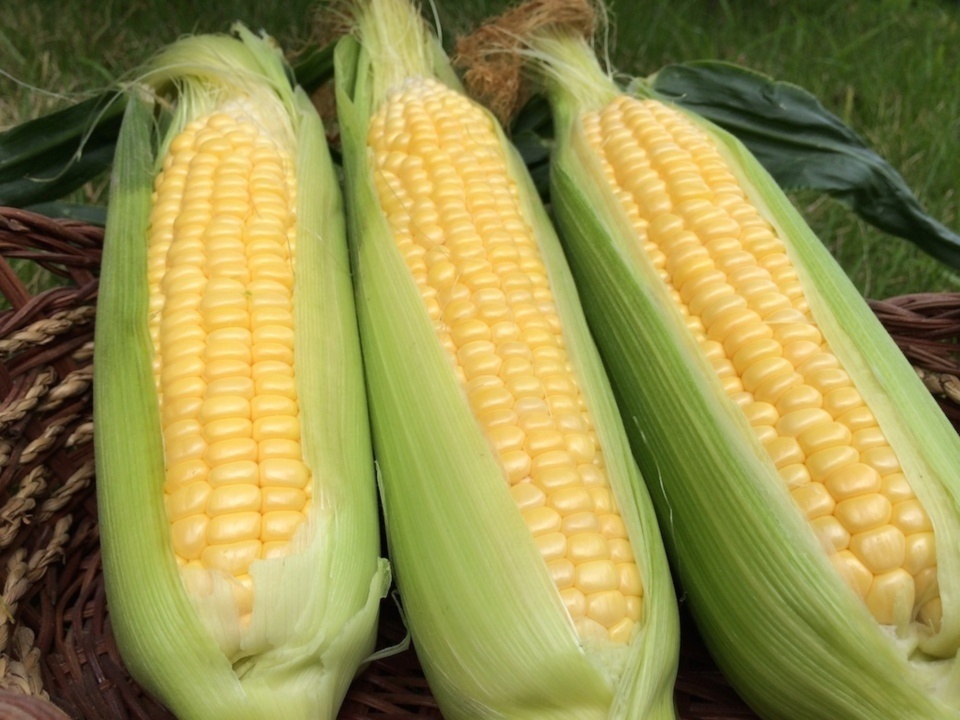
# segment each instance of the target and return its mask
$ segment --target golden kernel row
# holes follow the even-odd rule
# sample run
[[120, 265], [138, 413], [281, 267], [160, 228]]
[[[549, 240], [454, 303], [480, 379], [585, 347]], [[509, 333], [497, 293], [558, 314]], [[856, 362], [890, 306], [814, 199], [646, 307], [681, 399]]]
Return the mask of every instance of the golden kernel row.
[[622, 97], [600, 112], [583, 117], [585, 132], [641, 242], [728, 395], [739, 406], [828, 553], [880, 623], [895, 623], [894, 610], [906, 597], [921, 621], [938, 624], [932, 529], [927, 514], [913, 496], [895, 454], [850, 379], [819, 333], [784, 245], [748, 200], [713, 144], [691, 123], [664, 104]]

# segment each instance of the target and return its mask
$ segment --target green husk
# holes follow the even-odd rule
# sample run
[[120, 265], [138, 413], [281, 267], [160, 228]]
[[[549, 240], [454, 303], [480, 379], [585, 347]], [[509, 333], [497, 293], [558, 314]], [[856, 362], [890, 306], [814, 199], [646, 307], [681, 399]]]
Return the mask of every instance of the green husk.
[[[216, 36], [189, 37], [171, 46], [146, 69], [143, 86], [131, 88], [119, 140], [108, 213], [96, 331], [94, 414], [99, 507], [105, 581], [113, 628], [124, 660], [135, 679], [160, 698], [178, 717], [203, 719], [334, 718], [353, 676], [373, 648], [379, 604], [390, 582], [389, 566], [380, 558], [376, 498], [363, 382], [340, 194], [321, 123], [304, 92], [290, 85], [278, 48], [238, 26], [239, 39]], [[313, 501], [308, 520], [294, 538], [295, 550], [284, 559], [256, 561], [251, 568], [256, 599], [249, 628], [239, 627], [227, 579], [215, 579], [211, 594], [203, 599], [187, 592], [175, 562], [163, 498], [164, 467], [158, 405], [151, 364], [153, 351], [147, 328], [147, 237], [153, 180], [168, 142], [191, 119], [238, 95], [252, 100], [296, 156], [298, 191], [297, 263], [294, 309], [296, 327], [295, 360], [305, 461], [313, 474]]]
[[501, 466], [471, 411], [378, 204], [365, 141], [370, 120], [391, 87], [411, 76], [437, 77], [456, 90], [460, 87], [437, 43], [426, 35], [419, 13], [404, 0], [375, 0], [357, 5], [359, 39], [344, 37], [335, 52], [338, 110], [344, 150], [347, 216], [374, 438], [390, 554], [414, 644], [435, 697], [447, 718], [673, 718], [672, 686], [678, 655], [678, 619], [671, 581], [651, 505], [629, 451], [602, 366], [591, 341], [562, 252], [519, 156], [505, 143], [511, 174], [521, 188], [524, 213], [536, 231], [563, 324], [566, 347], [580, 378], [604, 450], [613, 489], [621, 507], [644, 583], [644, 618], [630, 646], [598, 645], [583, 647], [512, 498]]
[[960, 441], [903, 356], [844, 274], [767, 173], [736, 139], [692, 114], [687, 114], [714, 139], [754, 204], [784, 239], [820, 331], [867, 401], [934, 524], [944, 613], [943, 628], [937, 635], [909, 619], [896, 627], [881, 627], [834, 570], [742, 414], [728, 398], [645, 255], [616, 199], [605, 188], [602, 170], [588, 146], [579, 120], [583, 112], [597, 109], [621, 92], [600, 68], [587, 42], [566, 35], [543, 33], [532, 53], [553, 108], [557, 140], [552, 160], [551, 197], [567, 255], [581, 291], [587, 316], [613, 383], [635, 453], [652, 492], [669, 551], [691, 609], [715, 659], [741, 695], [765, 718], [802, 719], [959, 718], [957, 649], [958, 516]]

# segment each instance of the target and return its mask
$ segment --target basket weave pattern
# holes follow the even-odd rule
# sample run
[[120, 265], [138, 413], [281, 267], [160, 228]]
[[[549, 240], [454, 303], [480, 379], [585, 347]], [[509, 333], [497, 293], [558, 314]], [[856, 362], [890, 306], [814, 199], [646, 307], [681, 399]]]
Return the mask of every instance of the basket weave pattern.
[[[0, 208], [0, 287], [9, 307], [0, 311], [0, 635], [0, 696], [6, 691], [47, 698], [73, 718], [88, 720], [167, 719], [174, 717], [129, 678], [113, 640], [102, 581], [94, 483], [91, 386], [94, 318], [102, 229], [74, 222], [53, 220], [21, 210]], [[871, 305], [955, 421], [960, 422], [960, 384], [953, 342], [960, 333], [960, 295], [935, 294], [900, 298]], [[412, 648], [372, 663], [354, 682], [339, 714], [343, 720], [441, 718]], [[744, 720], [757, 718], [739, 699], [712, 662], [685, 612], [681, 664], [675, 695], [682, 720]], [[32, 296], [7, 261], [16, 259], [38, 264], [63, 280], [64, 285]], [[378, 648], [393, 646], [406, 635], [392, 598], [383, 602]]]

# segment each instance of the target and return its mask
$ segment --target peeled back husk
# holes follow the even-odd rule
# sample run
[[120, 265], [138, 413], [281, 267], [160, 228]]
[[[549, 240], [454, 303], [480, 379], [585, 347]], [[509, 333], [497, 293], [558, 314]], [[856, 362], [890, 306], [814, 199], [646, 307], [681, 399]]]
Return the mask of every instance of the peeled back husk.
[[[134, 678], [179, 717], [200, 719], [333, 718], [359, 666], [373, 649], [379, 603], [389, 584], [389, 567], [379, 556], [377, 506], [366, 407], [339, 188], [320, 119], [302, 90], [292, 86], [280, 50], [271, 42], [237, 26], [239, 38], [195, 35], [172, 44], [147, 67], [140, 83], [131, 86], [112, 179], [96, 327], [94, 412], [99, 516], [105, 583], [112, 627], [123, 659]], [[250, 568], [254, 598], [250, 619], [240, 623], [226, 575], [212, 576], [208, 593], [188, 592], [177, 568], [163, 493], [165, 473], [157, 390], [152, 367], [154, 349], [148, 329], [147, 241], [153, 183], [171, 139], [195, 117], [230, 104], [240, 104], [288, 149], [295, 162], [297, 180], [294, 365], [302, 426], [303, 456], [312, 473], [312, 506], [286, 557], [255, 560]]]
[[[745, 416], [729, 397], [640, 242], [587, 139], [582, 120], [584, 113], [597, 111], [624, 93], [600, 69], [587, 43], [559, 33], [534, 44], [554, 113], [556, 136], [551, 169], [551, 201], [591, 327], [611, 377], [631, 442], [654, 499], [667, 546], [689, 605], [715, 659], [741, 695], [764, 717], [798, 720], [960, 717], [956, 653], [960, 641], [958, 523], [960, 440], [914, 372], [846, 276], [769, 175], [735, 138], [689, 112], [671, 105], [709, 138], [749, 199], [785, 244], [816, 326], [876, 418], [934, 526], [943, 614], [940, 629], [930, 628], [904, 608], [895, 609], [900, 621], [882, 626], [836, 570]], [[632, 86], [641, 99], [657, 97], [640, 81]]]
[[678, 620], [672, 584], [650, 505], [629, 450], [600, 362], [590, 339], [559, 244], [522, 164], [499, 130], [495, 131], [513, 181], [517, 184], [523, 215], [533, 227], [554, 294], [570, 359], [578, 373], [607, 458], [612, 488], [620, 505], [644, 584], [644, 614], [630, 644], [581, 642], [509, 491], [505, 471], [474, 415], [379, 204], [366, 140], [372, 117], [388, 93], [427, 76], [459, 92], [459, 85], [435, 41], [426, 36], [418, 13], [405, 2], [391, 1], [361, 4], [359, 38], [344, 38], [336, 50], [337, 101], [344, 152], [347, 208], [365, 367], [388, 542], [404, 610], [421, 663], [445, 718], [673, 718], [672, 684], [677, 662]]

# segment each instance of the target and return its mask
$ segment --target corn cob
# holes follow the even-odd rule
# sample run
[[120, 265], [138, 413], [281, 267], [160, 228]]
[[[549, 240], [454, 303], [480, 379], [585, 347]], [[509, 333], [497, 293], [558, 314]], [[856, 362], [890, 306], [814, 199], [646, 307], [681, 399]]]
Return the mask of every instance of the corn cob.
[[[238, 37], [194, 36], [174, 43], [153, 60], [130, 98], [120, 135], [108, 214], [97, 320], [95, 371], [95, 432], [103, 564], [112, 624], [125, 663], [135, 678], [182, 718], [333, 718], [358, 667], [373, 648], [379, 602], [389, 583], [389, 569], [379, 557], [375, 486], [340, 193], [319, 118], [302, 90], [291, 87], [279, 49], [238, 26]], [[172, 112], [153, 117], [160, 104], [172, 106]]]
[[417, 651], [445, 717], [628, 718], [674, 717], [671, 689], [677, 661], [677, 617], [671, 582], [651, 505], [641, 483], [557, 242], [523, 167], [492, 117], [463, 95], [445, 57], [407, 0], [374, 0], [356, 7], [358, 37], [344, 38], [336, 50], [337, 102], [344, 149], [347, 205], [362, 340], [390, 556]]
[[552, 104], [557, 139], [551, 166], [551, 195], [562, 237], [588, 316], [628, 423], [628, 432], [645, 477], [658, 477], [651, 489], [680, 580], [713, 654], [742, 695], [766, 718], [960, 718], [954, 680], [960, 629], [952, 603], [957, 577], [958, 438], [874, 315], [771, 178], [735, 139], [703, 120], [657, 99], [639, 83], [636, 96], [623, 93], [601, 69], [587, 42], [557, 29], [533, 35], [530, 56]]

